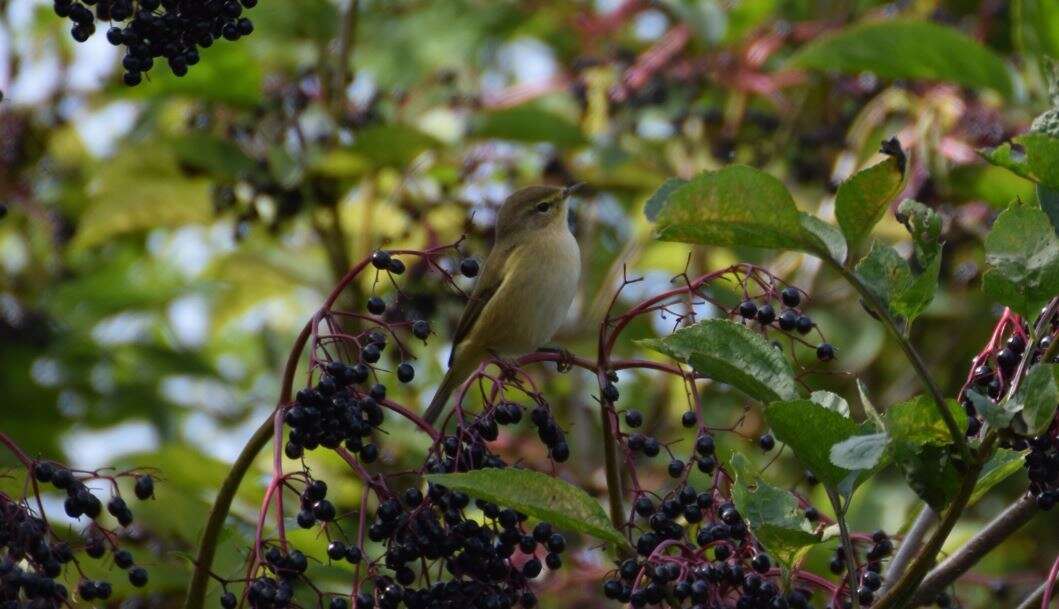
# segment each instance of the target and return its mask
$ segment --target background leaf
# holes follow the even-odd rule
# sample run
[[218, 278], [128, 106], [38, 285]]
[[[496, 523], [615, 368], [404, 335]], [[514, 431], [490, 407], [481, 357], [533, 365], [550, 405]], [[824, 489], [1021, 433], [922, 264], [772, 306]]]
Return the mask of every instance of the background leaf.
[[792, 61], [796, 65], [827, 71], [854, 73], [869, 71], [881, 77], [899, 79], [909, 78], [947, 81], [974, 87], [990, 88], [1006, 96], [1011, 96], [1013, 88], [1008, 70], [1001, 58], [972, 39], [952, 28], [925, 21], [891, 20], [858, 24], [813, 42], [795, 55]]
[[75, 249], [86, 248], [104, 243], [117, 236], [158, 227], [178, 226], [193, 223], [205, 223], [213, 217], [210, 183], [203, 179], [185, 177], [179, 170], [174, 155], [167, 151], [132, 148], [109, 162], [99, 174], [97, 183], [91, 191], [89, 208], [85, 212], [72, 244]]
[[475, 136], [481, 138], [491, 138], [522, 142], [547, 142], [563, 148], [582, 146], [586, 141], [579, 127], [565, 118], [553, 112], [532, 104], [528, 104], [489, 112], [482, 115], [473, 130]]

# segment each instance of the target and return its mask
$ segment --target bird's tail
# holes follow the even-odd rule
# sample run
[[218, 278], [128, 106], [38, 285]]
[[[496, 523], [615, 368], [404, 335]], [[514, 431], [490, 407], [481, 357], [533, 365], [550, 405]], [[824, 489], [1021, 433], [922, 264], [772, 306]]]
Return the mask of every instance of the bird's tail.
[[478, 364], [473, 358], [465, 357], [457, 357], [453, 362], [442, 381], [424, 415], [424, 419], [432, 425], [439, 418], [451, 395], [471, 373]]

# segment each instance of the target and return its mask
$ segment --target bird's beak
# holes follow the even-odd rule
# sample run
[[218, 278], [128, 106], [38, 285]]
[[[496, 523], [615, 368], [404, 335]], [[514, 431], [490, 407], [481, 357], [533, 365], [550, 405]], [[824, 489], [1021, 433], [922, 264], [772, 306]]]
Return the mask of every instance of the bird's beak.
[[579, 182], [566, 187], [562, 190], [562, 198], [565, 199], [569, 197], [583, 186], [584, 186], [584, 182]]

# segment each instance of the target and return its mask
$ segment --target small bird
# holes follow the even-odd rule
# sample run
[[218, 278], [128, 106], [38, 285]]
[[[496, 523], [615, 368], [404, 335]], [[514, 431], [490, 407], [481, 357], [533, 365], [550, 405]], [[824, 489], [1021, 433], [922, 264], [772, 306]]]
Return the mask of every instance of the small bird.
[[518, 190], [505, 199], [497, 218], [494, 244], [456, 328], [449, 360], [449, 368], [425, 414], [425, 420], [431, 424], [437, 420], [452, 393], [487, 357], [519, 355], [534, 351], [548, 342], [562, 323], [576, 292], [580, 275], [580, 252], [577, 242], [568, 225], [568, 197], [579, 185], [570, 187], [532, 186]]

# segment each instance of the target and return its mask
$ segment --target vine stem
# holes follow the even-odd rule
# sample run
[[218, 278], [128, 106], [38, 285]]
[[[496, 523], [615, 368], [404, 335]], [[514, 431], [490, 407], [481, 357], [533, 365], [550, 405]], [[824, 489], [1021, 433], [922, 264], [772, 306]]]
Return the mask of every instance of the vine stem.
[[323, 306], [303, 328], [294, 342], [283, 371], [280, 393], [276, 408], [253, 434], [233, 464], [220, 489], [208, 516], [207, 523], [199, 542], [199, 550], [194, 563], [194, 569], [185, 600], [184, 609], [203, 609], [212, 563], [215, 556], [220, 534], [238, 488], [256, 457], [276, 432], [276, 417], [280, 407], [290, 402], [292, 398], [294, 377], [305, 346], [322, 317], [322, 313], [330, 309], [345, 289], [370, 262], [370, 258], [366, 258], [351, 268], [332, 290], [325, 300]]
[[[231, 467], [210, 510], [200, 542], [183, 609], [203, 609], [212, 564], [216, 553], [220, 534], [239, 486], [259, 452], [265, 447], [274, 434], [274, 412], [272, 412], [252, 435]], [[280, 395], [276, 408], [290, 402], [294, 377], [300, 358], [313, 326], [311, 321], [305, 325], [297, 338], [289, 355], [284, 369]]]
[[939, 414], [944, 422], [954, 443], [966, 463], [973, 462], [973, 455], [963, 431], [958, 426], [946, 403], [944, 396], [928, 370], [920, 355], [908, 339], [901, 332], [889, 309], [861, 280], [856, 274], [830, 257], [824, 257], [824, 260], [850, 284], [889, 330], [898, 343], [934, 402]]
[[845, 517], [846, 509], [842, 506], [841, 499], [837, 492], [829, 486], [826, 486], [826, 493], [835, 512], [837, 523], [839, 527], [841, 540], [845, 555], [847, 579], [847, 584], [853, 609], [859, 609], [859, 599], [856, 592], [856, 555]]
[[6, 447], [22, 465], [31, 470], [34, 461], [8, 436], [4, 433], [0, 431], [0, 444]]

